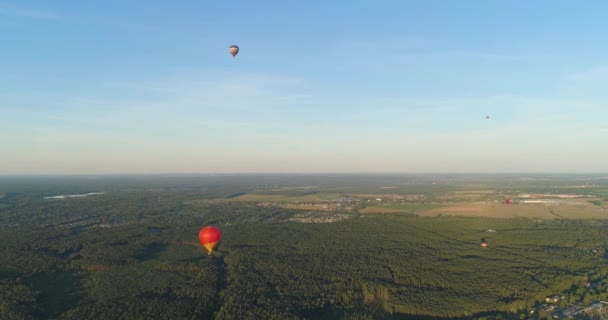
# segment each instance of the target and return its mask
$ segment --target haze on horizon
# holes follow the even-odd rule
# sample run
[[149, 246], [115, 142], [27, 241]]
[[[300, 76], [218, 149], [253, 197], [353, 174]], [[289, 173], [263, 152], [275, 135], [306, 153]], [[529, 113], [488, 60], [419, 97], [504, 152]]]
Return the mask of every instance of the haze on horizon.
[[[583, 5], [569, 1], [399, 1], [323, 2], [245, 1], [215, 2], [187, 0], [176, 3], [150, 3], [146, 1], [55, 1], [47, 3], [32, 0], [0, 2], [0, 174], [48, 174], [265, 172], [608, 172], [608, 60], [608, 44], [605, 40], [607, 1], [588, 1]], [[233, 60], [227, 49], [232, 43], [241, 46], [240, 54]]]

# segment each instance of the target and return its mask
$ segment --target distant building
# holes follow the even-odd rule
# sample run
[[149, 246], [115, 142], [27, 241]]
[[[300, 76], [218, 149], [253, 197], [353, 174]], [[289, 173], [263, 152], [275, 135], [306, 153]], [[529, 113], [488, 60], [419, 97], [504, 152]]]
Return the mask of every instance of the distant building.
[[593, 315], [598, 316], [602, 319], [606, 319], [606, 316], [608, 316], [608, 302], [603, 301], [599, 301], [599, 302], [592, 303], [592, 304], [584, 309], [584, 311], [587, 315], [591, 316]]
[[382, 201], [382, 198], [376, 198], [376, 201]]
[[547, 298], [545, 299], [547, 303], [558, 303], [560, 300], [560, 296], [556, 295], [552, 295], [554, 296], [545, 297]]
[[584, 308], [577, 306], [573, 306], [566, 309], [562, 311], [563, 316], [568, 317], [572, 317], [581, 313], [584, 311]]

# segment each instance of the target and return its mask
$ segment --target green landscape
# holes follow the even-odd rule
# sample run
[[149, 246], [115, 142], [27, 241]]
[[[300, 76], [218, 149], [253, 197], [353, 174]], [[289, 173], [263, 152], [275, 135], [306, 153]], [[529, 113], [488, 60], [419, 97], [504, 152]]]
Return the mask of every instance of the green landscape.
[[[75, 176], [54, 177], [0, 176], [0, 319], [548, 319], [552, 318], [603, 319], [608, 313], [603, 301], [608, 301], [608, 177], [585, 175], [249, 175]], [[221, 243], [209, 256], [196, 236], [203, 226], [214, 225], [222, 231]], [[487, 242], [487, 249], [480, 245], [481, 238]]]

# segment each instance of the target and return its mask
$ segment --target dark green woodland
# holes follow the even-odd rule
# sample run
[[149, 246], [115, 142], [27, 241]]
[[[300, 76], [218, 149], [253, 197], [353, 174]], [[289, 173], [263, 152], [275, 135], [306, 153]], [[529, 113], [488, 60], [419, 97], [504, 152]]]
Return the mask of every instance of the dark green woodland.
[[[436, 195], [450, 191], [485, 188], [499, 192], [576, 193], [593, 195], [591, 206], [608, 205], [608, 180], [597, 180], [589, 189], [569, 189], [575, 176], [534, 183], [511, 176], [447, 177], [411, 176], [198, 176], [62, 177], [0, 177], [0, 319], [536, 319], [550, 316], [542, 312], [529, 313], [553, 294], [562, 297], [557, 306], [582, 305], [608, 300], [608, 219], [541, 219], [533, 217], [501, 218], [438, 215], [425, 217], [416, 211], [442, 205]], [[411, 212], [363, 214], [359, 212], [369, 204], [365, 199], [354, 202], [353, 194], [422, 194], [425, 200], [411, 200]], [[289, 199], [334, 193], [349, 203], [327, 211], [290, 208], [273, 201], [247, 200], [247, 194], [282, 195]], [[210, 257], [198, 241], [197, 232], [208, 224], [221, 229], [223, 239]], [[98, 193], [80, 197], [48, 198], [62, 195]], [[487, 240], [488, 248], [480, 247], [481, 238]], [[393, 189], [379, 188], [390, 184], [399, 186]]]

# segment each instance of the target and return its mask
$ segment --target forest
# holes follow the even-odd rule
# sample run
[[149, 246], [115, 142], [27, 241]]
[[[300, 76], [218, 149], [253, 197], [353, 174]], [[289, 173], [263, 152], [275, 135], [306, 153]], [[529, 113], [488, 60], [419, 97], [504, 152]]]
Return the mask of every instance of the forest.
[[[0, 177], [0, 319], [544, 319], [551, 314], [531, 311], [552, 295], [563, 296], [558, 306], [581, 305], [608, 300], [608, 219], [540, 219], [533, 217], [502, 218], [447, 215], [421, 216], [415, 211], [429, 206], [428, 200], [442, 192], [484, 187], [502, 191], [591, 193], [601, 207], [608, 199], [608, 180], [591, 180], [593, 185], [585, 189], [570, 187], [575, 179], [593, 179], [567, 176], [546, 180], [522, 180], [515, 176], [292, 176], [222, 175], [212, 176]], [[309, 211], [262, 204], [258, 201], [240, 201], [240, 195], [255, 192], [296, 196], [332, 192], [347, 196], [344, 187], [351, 193], [424, 194], [427, 200], [412, 200], [411, 212], [361, 214], [359, 204], [353, 210]], [[198, 230], [210, 224], [221, 229], [222, 241], [210, 256], [197, 240]], [[304, 223], [295, 219], [304, 213], [314, 216], [341, 216], [326, 223]], [[86, 196], [51, 198], [60, 195], [80, 195], [98, 193]], [[480, 239], [487, 241], [487, 249], [480, 246]], [[389, 190], [385, 185], [398, 185]]]

